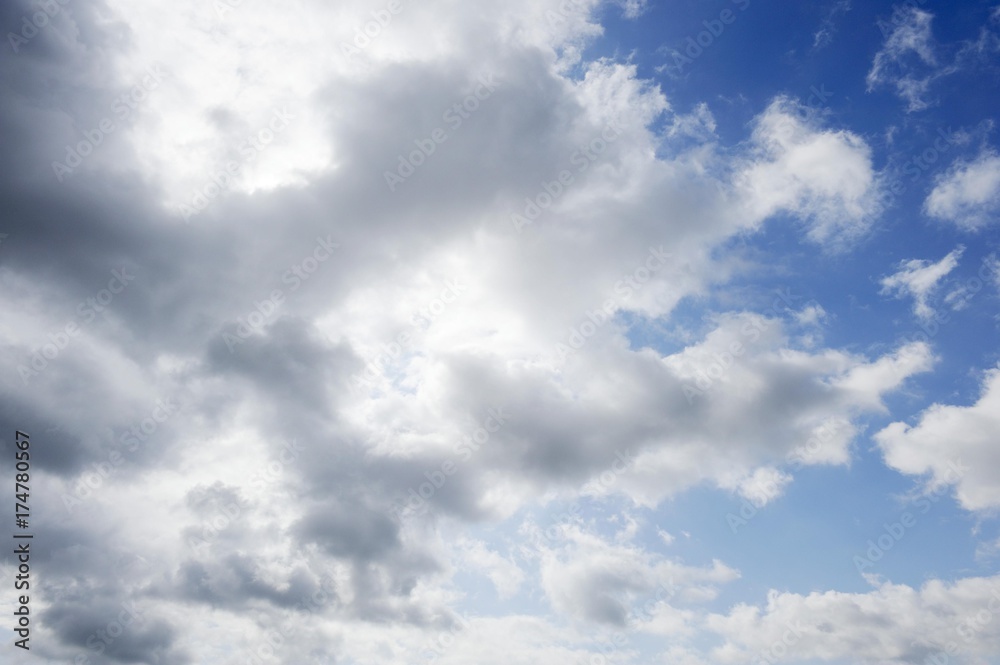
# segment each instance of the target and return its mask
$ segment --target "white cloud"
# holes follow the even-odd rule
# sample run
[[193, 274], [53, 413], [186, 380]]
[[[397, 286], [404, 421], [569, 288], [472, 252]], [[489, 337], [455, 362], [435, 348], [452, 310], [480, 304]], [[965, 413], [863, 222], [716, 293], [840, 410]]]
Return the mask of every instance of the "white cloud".
[[760, 467], [750, 475], [740, 481], [737, 487], [738, 493], [757, 507], [763, 506], [782, 495], [785, 487], [793, 480], [791, 475], [774, 468]]
[[[953, 583], [931, 580], [918, 589], [899, 584], [881, 583], [876, 591], [867, 593], [815, 592], [805, 595], [771, 590], [764, 608], [740, 603], [726, 615], [710, 615], [705, 622], [709, 629], [722, 635], [726, 643], [713, 650], [714, 660], [723, 663], [768, 662], [777, 663], [795, 663], [813, 660], [830, 661], [873, 662], [902, 665], [906, 663], [949, 662], [958, 654], [969, 662], [984, 662], [1000, 650], [1000, 577], [963, 578]], [[984, 614], [989, 618], [984, 622], [977, 619]]]
[[897, 272], [881, 279], [882, 294], [894, 294], [898, 297], [914, 297], [914, 315], [923, 320], [929, 320], [935, 315], [934, 309], [929, 305], [929, 298], [939, 287], [942, 280], [956, 268], [965, 248], [961, 245], [934, 264], [926, 260], [913, 259], [901, 262]]
[[488, 576], [493, 583], [500, 598], [505, 599], [512, 597], [518, 592], [525, 578], [524, 572], [513, 560], [503, 557], [498, 553], [487, 548], [486, 544], [481, 541], [465, 539], [459, 543], [462, 557], [466, 563], [475, 570], [481, 571]]
[[648, 11], [648, 0], [615, 0], [622, 7], [623, 15], [626, 19], [636, 19], [638, 18]]
[[[930, 85], [937, 77], [951, 70], [938, 71], [931, 30], [932, 14], [914, 7], [896, 8], [892, 18], [892, 24], [882, 48], [876, 55], [866, 79], [869, 92], [882, 85], [889, 85], [895, 87], [897, 95], [906, 101], [908, 111], [912, 112], [927, 108], [930, 104], [926, 99]], [[914, 72], [918, 69], [931, 70], [929, 74], [921, 77]], [[887, 31], [887, 26], [880, 22], [884, 35]], [[912, 61], [912, 56], [916, 56], [916, 65]]]
[[[609, 543], [597, 535], [574, 525], [564, 525], [561, 529], [561, 542], [553, 548], [544, 548], [540, 565], [541, 585], [553, 607], [561, 612], [585, 621], [620, 626], [651, 621], [653, 625], [666, 620], [666, 615], [647, 616], [640, 608], [640, 601], [652, 597], [659, 590], [661, 600], [671, 607], [710, 600], [718, 593], [718, 586], [739, 578], [739, 572], [719, 561], [713, 561], [711, 566], [700, 567], [690, 566], [664, 558], [637, 545], [626, 543]], [[691, 613], [671, 614], [682, 623], [672, 625], [672, 632], [687, 631], [685, 617], [691, 617]], [[668, 611], [661, 606], [660, 612]]]
[[861, 137], [848, 131], [823, 130], [811, 112], [800, 104], [787, 98], [778, 98], [755, 121], [752, 147], [753, 159], [743, 166], [735, 179], [751, 220], [757, 222], [783, 211], [809, 221], [808, 237], [814, 241], [840, 247], [866, 232], [878, 210], [876, 199], [877, 183], [871, 160], [871, 150]]
[[800, 325], [811, 326], [817, 326], [827, 319], [828, 315], [824, 308], [818, 304], [812, 304], [807, 306], [802, 310], [795, 314], [795, 319]]
[[971, 406], [932, 405], [922, 413], [917, 424], [911, 426], [903, 422], [894, 422], [876, 434], [875, 438], [889, 466], [909, 475], [929, 475], [929, 488], [954, 485], [956, 498], [968, 510], [985, 510], [1000, 506], [1000, 449], [996, 444], [996, 434], [1000, 425], [1000, 368], [985, 373], [980, 399]]
[[950, 221], [967, 230], [976, 230], [997, 222], [1000, 217], [1000, 156], [991, 151], [985, 151], [972, 162], [957, 160], [947, 172], [937, 177], [934, 188], [923, 205], [925, 212], [934, 217]]
[[[47, 174], [3, 190], [18, 214], [5, 219], [0, 304], [19, 317], [0, 319], [3, 423], [51, 434], [33, 460], [47, 535], [44, 593], [33, 610], [49, 618], [44, 639], [53, 659], [69, 660], [83, 650], [94, 608], [110, 598], [138, 598], [150, 606], [149, 652], [180, 664], [186, 644], [209, 645], [192, 657], [220, 665], [323, 586], [323, 600], [284, 647], [282, 660], [301, 663], [323, 655], [356, 662], [406, 662], [444, 631], [455, 639], [439, 661], [578, 663], [591, 635], [560, 627], [567, 619], [619, 626], [662, 584], [675, 582], [677, 594], [636, 621], [645, 634], [694, 636], [702, 610], [738, 572], [720, 561], [685, 565], [641, 546], [648, 527], [666, 547], [674, 538], [640, 517], [622, 516], [608, 540], [567, 525], [564, 544], [545, 549], [538, 572], [492, 543], [454, 535], [502, 521], [555, 495], [653, 506], [698, 484], [735, 491], [758, 503], [776, 500], [792, 478], [788, 455], [799, 450], [805, 464], [845, 464], [866, 415], [884, 412], [886, 396], [933, 362], [929, 347], [915, 343], [875, 357], [788, 338], [786, 326], [822, 323], [825, 310], [817, 304], [768, 317], [741, 311], [718, 314], [706, 336], [668, 352], [633, 347], [627, 320], [664, 325], [679, 303], [732, 279], [733, 267], [716, 253], [729, 239], [786, 215], [802, 218], [812, 241], [844, 245], [865, 232], [878, 210], [870, 147], [855, 133], [823, 126], [820, 116], [783, 97], [764, 106], [746, 142], [723, 146], [706, 103], [675, 115], [666, 94], [629, 64], [582, 61], [581, 51], [599, 32], [596, 1], [526, 0], [487, 5], [405, 2], [389, 21], [377, 3], [243, 3], [219, 13], [219, 3], [111, 1], [101, 13], [75, 12], [76, 30], [41, 60], [20, 57], [24, 84], [0, 105], [5, 127], [24, 129], [2, 158], [26, 174]], [[48, 178], [51, 160], [151, 62], [170, 63], [163, 87], [60, 190]], [[25, 389], [16, 370], [123, 256], [141, 277]], [[173, 210], [182, 199], [286, 103], [295, 120], [187, 227]], [[470, 599], [456, 581], [456, 569], [482, 574], [512, 606], [540, 587], [554, 611], [551, 620], [515, 615], [459, 621], [451, 608]], [[186, 405], [183, 418], [161, 426], [70, 515], [59, 497], [82, 486], [162, 397]], [[384, 177], [492, 72], [500, 85], [392, 192]], [[544, 196], [551, 201], [520, 234], [509, 219]], [[312, 256], [317, 237], [332, 236], [341, 248], [319, 266]], [[475, 450], [488, 415], [501, 407], [508, 416]], [[128, 555], [141, 563], [109, 580], [106, 564]], [[695, 649], [671, 643], [669, 659], [699, 664]], [[368, 366], [376, 369], [371, 385], [351, 391], [351, 379]], [[211, 535], [203, 558], [187, 544], [191, 535]], [[283, 304], [265, 316], [259, 311], [279, 288]], [[53, 226], [69, 209], [81, 212], [73, 225]], [[625, 15], [641, 13], [646, 3], [629, 1]], [[551, 194], [564, 170], [573, 181]], [[567, 356], [556, 346], [583, 339]]]

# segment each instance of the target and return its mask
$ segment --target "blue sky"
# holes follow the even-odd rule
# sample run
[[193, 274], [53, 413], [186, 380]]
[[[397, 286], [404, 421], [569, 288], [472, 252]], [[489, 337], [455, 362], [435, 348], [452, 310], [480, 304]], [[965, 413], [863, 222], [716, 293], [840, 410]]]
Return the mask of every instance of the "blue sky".
[[[0, 475], [14, 477], [15, 431], [31, 433], [31, 640], [3, 622], [0, 662], [118, 664], [491, 663], [740, 665], [1000, 663], [1000, 147], [1000, 4], [979, 1], [555, 0], [296, 2], [13, 2], [0, 11], [6, 31], [1, 103], [0, 324]], [[0, 560], [0, 611], [9, 618], [21, 605], [12, 557]]]

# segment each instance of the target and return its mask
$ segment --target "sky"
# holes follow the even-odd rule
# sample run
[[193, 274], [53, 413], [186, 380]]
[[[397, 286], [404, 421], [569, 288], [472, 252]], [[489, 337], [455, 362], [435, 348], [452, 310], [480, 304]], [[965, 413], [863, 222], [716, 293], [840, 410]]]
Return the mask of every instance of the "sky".
[[0, 478], [9, 495], [0, 576], [0, 664], [310, 665], [535, 664], [565, 665], [1000, 664], [1000, 135], [1000, 6], [995, 1], [721, 0], [373, 0], [266, 2], [259, 0], [12, 0], [0, 6], [0, 140]]

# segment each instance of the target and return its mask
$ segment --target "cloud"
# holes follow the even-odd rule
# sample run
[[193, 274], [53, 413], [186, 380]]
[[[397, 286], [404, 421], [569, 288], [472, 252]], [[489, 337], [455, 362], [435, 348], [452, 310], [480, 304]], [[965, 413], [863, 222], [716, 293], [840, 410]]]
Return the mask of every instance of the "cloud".
[[841, 17], [852, 9], [851, 0], [837, 0], [828, 10], [822, 22], [820, 29], [813, 34], [813, 50], [821, 49], [831, 44], [836, 33], [837, 29], [837, 22]]
[[964, 230], [975, 231], [996, 222], [1000, 215], [1000, 155], [988, 150], [983, 152], [974, 161], [957, 160], [947, 171], [936, 178], [935, 186], [924, 203], [924, 212], [934, 217], [952, 222]]
[[[897, 95], [907, 102], [907, 112], [923, 110], [931, 105], [926, 98], [931, 84], [936, 78], [952, 72], [952, 68], [939, 68], [931, 30], [932, 14], [912, 6], [895, 9], [889, 26], [879, 21], [880, 28], [886, 37], [882, 48], [875, 56], [866, 78], [868, 92], [884, 85], [894, 87]], [[926, 75], [916, 74], [922, 69]]]
[[[640, 344], [636, 332], [668, 323], [678, 308], [740, 278], [720, 250], [735, 237], [796, 218], [810, 241], [845, 248], [867, 232], [878, 209], [871, 149], [862, 138], [785, 97], [760, 101], [748, 135], [723, 138], [707, 102], [682, 114], [638, 65], [582, 58], [600, 31], [597, 2], [422, 3], [302, 3], [280, 8], [253, 3], [109, 2], [68, 6], [16, 56], [0, 62], [8, 86], [0, 110], [3, 217], [0, 307], [19, 316], [0, 318], [0, 427], [44, 434], [32, 457], [39, 540], [37, 613], [44, 659], [69, 661], [88, 649], [88, 637], [134, 601], [148, 618], [103, 653], [107, 662], [247, 662], [282, 644], [278, 661], [411, 662], [426, 644], [455, 643], [447, 657], [460, 662], [576, 662], [595, 651], [591, 631], [564, 625], [626, 626], [660, 586], [674, 579], [677, 592], [636, 622], [650, 635], [694, 636], [705, 608], [739, 572], [716, 558], [686, 564], [643, 546], [641, 520], [628, 515], [612, 539], [573, 523], [534, 569], [484, 534], [557, 496], [651, 508], [698, 485], [738, 492], [756, 502], [777, 501], [794, 476], [789, 459], [834, 422], [838, 431], [802, 459], [805, 464], [847, 464], [866, 417], [885, 413], [887, 396], [934, 363], [929, 347], [915, 343], [874, 355], [800, 341], [823, 320], [827, 304], [789, 302], [765, 315], [739, 309], [710, 312], [703, 332], [665, 351]], [[455, 606], [472, 600], [458, 571], [483, 574], [511, 608], [539, 587], [554, 616], [456, 617]], [[40, 10], [23, 0], [0, 9], [9, 26]], [[136, 275], [108, 301], [112, 270]], [[142, 83], [158, 62], [164, 74], [155, 89]], [[682, 644], [669, 653], [694, 664], [694, 650]], [[82, 159], [60, 181], [52, 165]], [[410, 169], [392, 190], [384, 175]], [[646, 3], [627, 2], [625, 16], [641, 13]], [[14, 459], [5, 440], [0, 459]]]
[[[542, 589], [555, 609], [584, 621], [622, 627], [628, 624], [657, 619], [646, 615], [639, 609], [640, 600], [651, 596], [659, 589], [665, 589], [666, 604], [671, 606], [713, 599], [718, 591], [718, 586], [739, 578], [739, 572], [717, 560], [709, 566], [699, 567], [689, 566], [658, 556], [630, 543], [611, 544], [592, 532], [573, 525], [563, 525], [560, 530], [560, 545], [543, 548], [540, 567]], [[686, 630], [683, 623], [674, 628], [679, 632]], [[660, 607], [661, 617], [665, 608]]]
[[1000, 370], [992, 369], [985, 374], [981, 394], [977, 402], [969, 406], [934, 404], [924, 411], [915, 425], [894, 421], [875, 435], [875, 439], [883, 453], [887, 465], [907, 475], [928, 475], [928, 488], [954, 486], [956, 499], [968, 510], [985, 510], [1000, 507], [1000, 476], [995, 472], [1000, 461], [995, 444], [995, 433], [1000, 422]]
[[[901, 584], [879, 583], [876, 590], [868, 593], [816, 592], [805, 595], [771, 590], [765, 607], [739, 604], [726, 615], [713, 614], [706, 618], [706, 627], [722, 636], [726, 643], [712, 650], [715, 662], [738, 663], [755, 661], [782, 662], [857, 660], [896, 664], [948, 660], [961, 652], [963, 658], [989, 658], [1000, 648], [1000, 625], [995, 616], [1000, 607], [1000, 577], [964, 578], [954, 583], [931, 579], [918, 589]], [[984, 613], [991, 619], [983, 623], [975, 618]]]
[[792, 481], [792, 476], [777, 469], [764, 467], [760, 467], [738, 484], [738, 491], [741, 496], [747, 499], [756, 506], [760, 507], [779, 497], [783, 491], [784, 487]]
[[517, 563], [488, 548], [484, 542], [467, 540], [460, 543], [462, 559], [474, 570], [483, 572], [490, 578], [500, 599], [507, 599], [515, 595], [521, 587], [525, 579], [525, 575]]
[[615, 0], [622, 8], [623, 16], [627, 19], [637, 19], [649, 10], [648, 0]]
[[809, 223], [808, 237], [816, 243], [828, 243], [834, 247], [844, 247], [867, 231], [878, 210], [876, 199], [877, 185], [869, 147], [860, 136], [844, 130], [822, 130], [815, 114], [794, 100], [782, 97], [773, 101], [756, 120], [750, 147], [751, 157], [736, 174], [736, 183], [751, 220], [759, 221], [782, 212], [799, 217]]
[[901, 262], [897, 272], [881, 279], [882, 294], [894, 294], [898, 297], [914, 297], [914, 314], [923, 321], [931, 319], [935, 313], [933, 309], [928, 303], [930, 297], [939, 287], [941, 281], [957, 266], [965, 248], [960, 246], [935, 263], [931, 263], [927, 260], [913, 259]]

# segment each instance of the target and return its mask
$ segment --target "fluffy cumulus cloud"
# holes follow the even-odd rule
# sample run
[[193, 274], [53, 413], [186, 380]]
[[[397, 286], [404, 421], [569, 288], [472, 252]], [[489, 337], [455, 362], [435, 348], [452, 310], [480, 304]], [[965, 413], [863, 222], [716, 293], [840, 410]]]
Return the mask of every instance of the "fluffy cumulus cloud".
[[746, 198], [745, 204], [752, 219], [762, 220], [781, 211], [809, 221], [809, 238], [815, 241], [836, 243], [855, 239], [866, 231], [877, 209], [877, 185], [869, 147], [861, 137], [848, 131], [822, 128], [811, 109], [789, 98], [778, 98], [757, 119], [752, 140], [754, 158], [738, 173], [738, 182]]
[[985, 374], [980, 397], [974, 404], [967, 406], [935, 404], [924, 411], [914, 425], [896, 421], [876, 434], [876, 439], [889, 465], [906, 474], [920, 475], [929, 474], [929, 486], [952, 486], [957, 499], [970, 510], [983, 510], [1000, 507], [1000, 482], [993, 471], [996, 467], [998, 453], [995, 436], [1000, 420], [1000, 370], [994, 369]]
[[996, 222], [1000, 213], [1000, 155], [986, 151], [972, 161], [958, 160], [948, 171], [937, 178], [934, 189], [929, 194], [924, 205], [925, 212], [934, 217], [952, 222], [965, 230], [976, 230]]
[[[20, 0], [0, 8], [0, 24], [19, 27], [2, 62], [0, 307], [11, 314], [0, 319], [0, 427], [32, 437], [32, 650], [23, 662], [155, 663], [544, 662], [736, 662], [770, 645], [793, 619], [812, 623], [788, 653], [802, 658], [841, 659], [854, 644], [866, 658], [908, 662], [947, 633], [949, 604], [970, 612], [989, 600], [972, 581], [884, 587], [884, 594], [774, 593], [765, 609], [732, 600], [747, 577], [708, 537], [658, 519], [672, 501], [701, 492], [770, 509], [796, 488], [799, 473], [843, 472], [855, 459], [870, 418], [888, 418], [897, 395], [934, 368], [938, 355], [930, 343], [823, 342], [838, 299], [819, 303], [786, 286], [743, 290], [736, 282], [768, 271], [767, 260], [733, 245], [759, 234], [788, 233], [820, 262], [835, 262], [869, 238], [881, 215], [881, 182], [868, 136], [784, 93], [746, 102], [736, 125], [714, 94], [681, 104], [628, 57], [593, 54], [610, 12], [597, 0], [513, 0], [502, 3], [229, 2], [50, 3], [39, 26], [35, 4]], [[954, 486], [960, 504], [976, 511], [1000, 502], [992, 445], [1000, 378], [994, 371], [974, 407], [930, 406], [913, 427], [894, 421], [876, 437], [890, 468]], [[937, 182], [927, 210], [969, 226], [994, 203], [990, 157], [956, 168]], [[872, 86], [888, 80], [909, 54], [934, 66], [927, 14], [914, 10], [893, 30], [868, 77]], [[958, 263], [960, 248], [938, 263], [908, 262], [882, 286], [914, 297], [922, 318], [934, 288]], [[662, 6], [631, 0], [611, 4], [615, 20], [652, 17]], [[992, 628], [975, 633], [969, 653], [982, 654], [995, 645]], [[12, 475], [15, 443], [4, 434], [0, 472]], [[544, 520], [565, 506], [588, 506], [553, 526]], [[953, 456], [973, 468], [959, 478], [947, 476]], [[9, 618], [18, 603], [5, 591], [0, 606]]]

